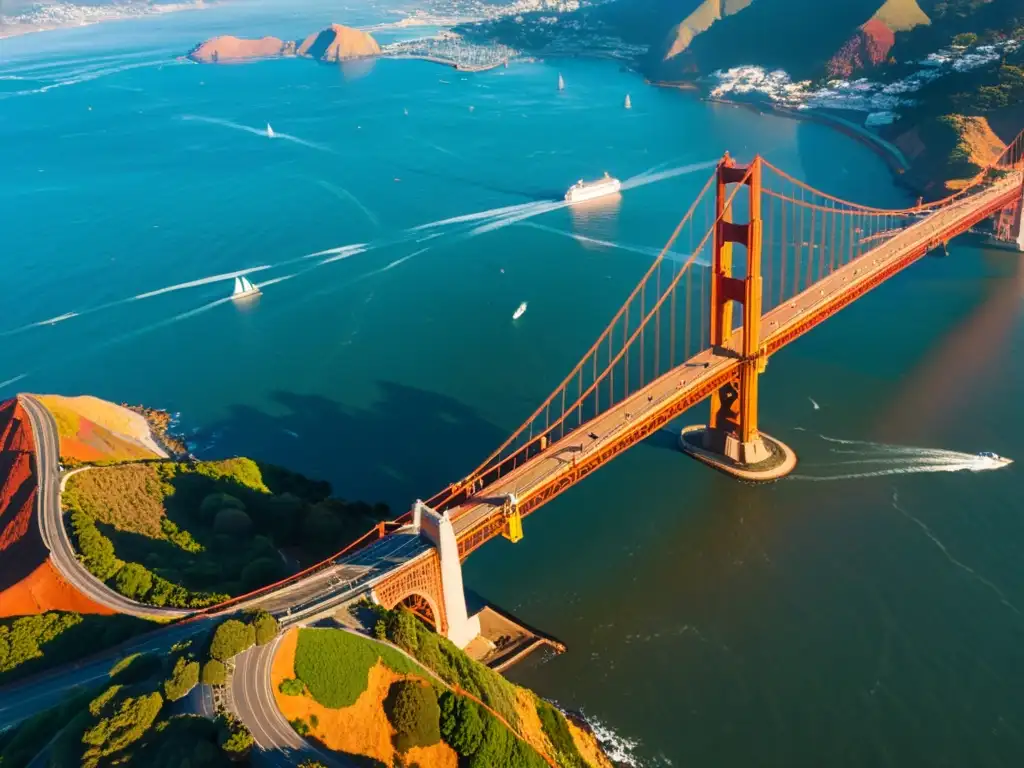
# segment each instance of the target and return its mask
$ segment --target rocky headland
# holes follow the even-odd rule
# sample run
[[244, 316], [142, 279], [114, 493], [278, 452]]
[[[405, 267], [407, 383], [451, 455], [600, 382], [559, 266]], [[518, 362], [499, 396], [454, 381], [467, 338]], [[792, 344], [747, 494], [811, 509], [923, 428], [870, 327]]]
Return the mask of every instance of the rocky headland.
[[1002, 0], [716, 0], [610, 0], [564, 12], [543, 11], [465, 25], [455, 30], [471, 40], [500, 42], [533, 54], [606, 56], [613, 49], [655, 84], [698, 89], [711, 99], [748, 103], [830, 123], [886, 154], [907, 184], [925, 196], [939, 196], [980, 170], [978, 161], [991, 156], [992, 137], [1005, 144], [1024, 126], [1024, 15], [1019, 4]]
[[313, 59], [324, 62], [336, 62], [376, 56], [381, 52], [380, 46], [369, 33], [339, 24], [333, 24], [323, 30], [312, 34], [301, 41], [287, 41], [270, 36], [259, 39], [243, 39], [228, 35], [211, 38], [195, 47], [187, 56], [194, 61], [204, 63], [225, 63], [259, 59], [296, 57]]

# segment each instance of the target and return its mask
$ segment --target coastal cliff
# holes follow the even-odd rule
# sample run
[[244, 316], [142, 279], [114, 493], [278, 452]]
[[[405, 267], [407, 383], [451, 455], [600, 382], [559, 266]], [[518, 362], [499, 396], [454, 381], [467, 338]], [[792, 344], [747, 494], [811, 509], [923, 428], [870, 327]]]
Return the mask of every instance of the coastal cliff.
[[258, 39], [243, 39], [228, 35], [215, 37], [196, 46], [187, 56], [194, 61], [202, 63], [224, 63], [258, 59], [294, 57], [310, 58], [325, 62], [335, 62], [378, 55], [381, 48], [370, 34], [344, 25], [333, 24], [323, 30], [308, 36], [302, 42], [288, 41], [269, 36]]
[[540, 55], [610, 55], [627, 60], [653, 83], [699, 89], [714, 99], [758, 104], [759, 109], [778, 105], [790, 115], [842, 119], [837, 123], [879, 151], [900, 148], [890, 156], [892, 166], [903, 169], [901, 179], [922, 195], [940, 195], [980, 170], [978, 160], [990, 154], [992, 135], [1004, 144], [1013, 140], [1024, 122], [1024, 5], [1008, 0], [704, 0], [611, 0], [560, 14], [554, 24], [549, 12], [526, 13], [510, 19], [465, 25], [457, 30], [470, 39], [497, 41]]

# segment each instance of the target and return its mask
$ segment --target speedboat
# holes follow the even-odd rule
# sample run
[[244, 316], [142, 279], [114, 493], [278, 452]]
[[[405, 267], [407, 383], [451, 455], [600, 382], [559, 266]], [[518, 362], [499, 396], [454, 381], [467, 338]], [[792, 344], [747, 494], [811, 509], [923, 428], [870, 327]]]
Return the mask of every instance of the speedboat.
[[999, 455], [993, 452], [985, 451], [977, 454], [979, 458], [983, 458], [1003, 465], [1007, 465], [1013, 462], [1013, 460]]
[[523, 301], [515, 311], [512, 317], [513, 320], [517, 320], [523, 316], [527, 310], [527, 302]]

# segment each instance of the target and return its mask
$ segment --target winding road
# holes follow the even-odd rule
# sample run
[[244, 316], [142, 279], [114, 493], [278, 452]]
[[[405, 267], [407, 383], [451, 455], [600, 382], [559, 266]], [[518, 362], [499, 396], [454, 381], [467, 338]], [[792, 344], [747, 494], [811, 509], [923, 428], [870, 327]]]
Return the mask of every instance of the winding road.
[[36, 471], [38, 484], [36, 516], [43, 541], [50, 553], [51, 562], [65, 580], [81, 593], [95, 602], [116, 612], [143, 618], [167, 619], [188, 616], [192, 611], [149, 606], [124, 597], [93, 576], [78, 558], [68, 536], [60, 503], [61, 492], [59, 438], [56, 422], [48, 410], [34, 396], [22, 394], [18, 398], [29, 419], [34, 436], [36, 455]]

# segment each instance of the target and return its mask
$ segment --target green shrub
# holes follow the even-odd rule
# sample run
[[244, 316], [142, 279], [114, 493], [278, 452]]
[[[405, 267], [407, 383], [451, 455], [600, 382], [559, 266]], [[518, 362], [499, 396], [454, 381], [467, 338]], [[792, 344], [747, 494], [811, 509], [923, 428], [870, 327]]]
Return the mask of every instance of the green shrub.
[[478, 748], [466, 763], [467, 768], [492, 768], [497, 765], [506, 768], [546, 768], [547, 764], [530, 746], [516, 737], [496, 718], [488, 714], [484, 722], [484, 731]]
[[242, 501], [235, 497], [226, 493], [211, 493], [204, 498], [201, 503], [199, 509], [202, 520], [211, 521], [219, 511], [226, 508], [232, 508], [241, 510], [245, 510], [245, 505]]
[[279, 691], [283, 694], [291, 696], [296, 696], [304, 694], [306, 690], [305, 684], [300, 680], [296, 678], [288, 678], [281, 681], [279, 685]]
[[[519, 725], [519, 717], [515, 706], [516, 694], [514, 686], [498, 674], [470, 658], [452, 643], [429, 629], [408, 610], [402, 608], [390, 613], [387, 618], [389, 639], [408, 650], [423, 664], [449, 683], [457, 685], [492, 708], [515, 727]], [[414, 632], [414, 640], [408, 636]]]
[[564, 715], [548, 702], [538, 699], [536, 705], [536, 710], [542, 725], [543, 730], [553, 747], [557, 764], [569, 768], [588, 768], [586, 762], [581, 756], [573, 739]]
[[978, 35], [970, 32], [963, 32], [965, 33], [960, 33], [954, 36], [952, 43], [958, 46], [969, 47], [978, 42]]
[[375, 638], [382, 641], [387, 640], [387, 623], [382, 619], [376, 619], [374, 626], [374, 634]]
[[255, 642], [255, 631], [253, 627], [235, 619], [228, 619], [219, 625], [215, 631], [210, 646], [210, 657], [222, 661], [226, 661], [252, 646]]
[[265, 611], [258, 611], [250, 618], [250, 624], [254, 627], [255, 635], [255, 643], [262, 646], [272, 641], [277, 634], [279, 629], [278, 621], [269, 613]]
[[148, 569], [137, 563], [126, 563], [117, 573], [114, 582], [115, 589], [121, 594], [133, 600], [142, 600], [151, 590], [153, 583], [153, 576]]
[[202, 667], [201, 679], [204, 684], [214, 686], [224, 684], [226, 679], [226, 670], [225, 666], [221, 661], [214, 659], [209, 659]]
[[160, 521], [161, 530], [168, 540], [184, 551], [195, 554], [203, 551], [202, 545], [197, 542], [188, 531], [180, 529], [173, 521], [166, 517], [162, 517]]
[[184, 696], [198, 683], [200, 668], [198, 661], [191, 661], [184, 657], [179, 657], [176, 662], [170, 678], [164, 682], [164, 693], [167, 700], [176, 701]]
[[71, 515], [71, 526], [78, 550], [88, 571], [97, 578], [104, 582], [114, 576], [121, 567], [122, 563], [117, 559], [112, 542], [100, 532], [92, 518], [84, 512], [74, 510]]
[[441, 739], [439, 727], [440, 712], [436, 693], [431, 685], [415, 680], [401, 680], [392, 684], [387, 698], [384, 703], [384, 708], [389, 720], [396, 731], [394, 741], [396, 749], [400, 752], [405, 752], [414, 747], [426, 747], [437, 743]]
[[419, 647], [419, 631], [421, 623], [410, 610], [401, 609], [392, 613], [388, 627], [388, 637], [398, 646], [415, 655]]
[[310, 726], [303, 718], [296, 718], [288, 722], [296, 732], [298, 734], [303, 737], [307, 736], [310, 732]]
[[[152, 726], [158, 715], [164, 701], [158, 692], [136, 697], [117, 698], [116, 694], [120, 692], [120, 686], [112, 686], [110, 690], [114, 691], [114, 695], [100, 703], [95, 709], [94, 716], [101, 718], [82, 734], [82, 742], [87, 746], [82, 757], [82, 765], [90, 768], [99, 764], [102, 759], [122, 750], [139, 740]], [[104, 717], [101, 715], [112, 709], [112, 714]], [[90, 711], [94, 711], [91, 704]]]
[[29, 661], [43, 656], [42, 646], [55, 639], [64, 632], [82, 622], [82, 616], [76, 613], [62, 613], [52, 612], [40, 615], [21, 617], [10, 622], [0, 623], [0, 674], [7, 672]]
[[214, 519], [213, 528], [216, 533], [234, 537], [247, 537], [252, 531], [252, 520], [245, 511], [232, 508], [226, 508], [218, 512]]
[[319, 724], [319, 720], [316, 714], [310, 714], [309, 719], [310, 724], [311, 728], [316, 728]]
[[[462, 757], [470, 757], [477, 751], [483, 738], [484, 724], [479, 705], [465, 697], [459, 696], [447, 690], [440, 698], [440, 730], [442, 738]], [[493, 717], [488, 713], [484, 712], [484, 717]]]
[[299, 629], [294, 668], [297, 677], [304, 682], [314, 700], [326, 707], [337, 709], [351, 706], [367, 687], [369, 670], [380, 660], [397, 673], [426, 674], [417, 665], [394, 649], [374, 643], [339, 629], [317, 628]]
[[235, 716], [221, 715], [218, 721], [219, 734], [218, 742], [222, 750], [233, 760], [241, 759], [250, 751], [254, 743], [253, 735]]

